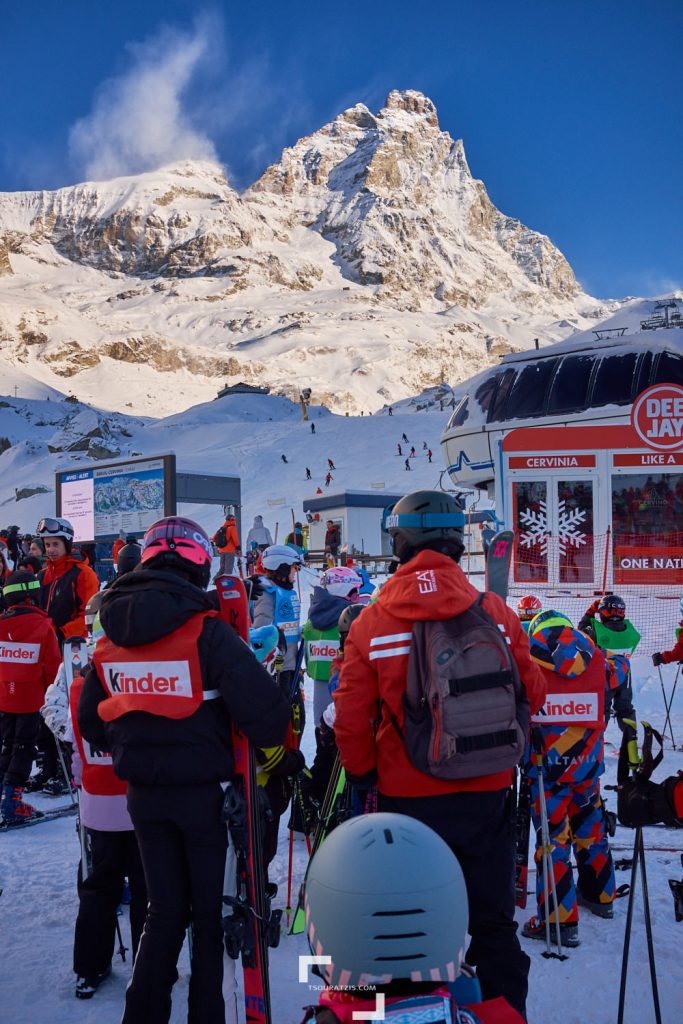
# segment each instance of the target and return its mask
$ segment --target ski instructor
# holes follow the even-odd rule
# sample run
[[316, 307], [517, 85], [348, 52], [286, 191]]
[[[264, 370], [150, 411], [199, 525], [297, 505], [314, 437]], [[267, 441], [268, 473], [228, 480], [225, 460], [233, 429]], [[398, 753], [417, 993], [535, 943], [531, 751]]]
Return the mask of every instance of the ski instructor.
[[148, 911], [121, 1024], [167, 1024], [171, 1010], [171, 990], [177, 976], [176, 965], [187, 925], [192, 922], [193, 938], [188, 1019], [193, 1024], [224, 1024], [222, 902], [228, 831], [221, 817], [225, 784], [232, 776], [231, 722], [236, 723], [252, 743], [265, 748], [282, 743], [289, 723], [289, 709], [276, 684], [249, 649], [214, 610], [214, 603], [205, 592], [210, 577], [212, 550], [208, 536], [199, 525], [182, 517], [168, 517], [152, 525], [144, 536], [139, 568], [115, 580], [104, 595], [100, 620], [106, 635], [98, 643], [93, 666], [88, 670], [78, 708], [78, 722], [85, 739], [112, 753], [115, 774], [128, 782], [128, 807], [136, 832], [148, 890]]
[[346, 641], [339, 686], [334, 695], [336, 710], [335, 733], [343, 766], [359, 787], [378, 785], [378, 810], [406, 814], [427, 824], [447, 842], [460, 861], [468, 890], [470, 945], [465, 959], [477, 968], [484, 1000], [504, 996], [524, 1017], [530, 960], [520, 947], [514, 915], [515, 849], [513, 818], [513, 772], [528, 736], [529, 714], [537, 712], [544, 701], [545, 683], [530, 655], [529, 642], [515, 613], [496, 594], [480, 594], [468, 581], [457, 564], [463, 552], [464, 513], [454, 497], [438, 491], [416, 491], [398, 500], [386, 523], [400, 567], [384, 585], [378, 597], [353, 624]]

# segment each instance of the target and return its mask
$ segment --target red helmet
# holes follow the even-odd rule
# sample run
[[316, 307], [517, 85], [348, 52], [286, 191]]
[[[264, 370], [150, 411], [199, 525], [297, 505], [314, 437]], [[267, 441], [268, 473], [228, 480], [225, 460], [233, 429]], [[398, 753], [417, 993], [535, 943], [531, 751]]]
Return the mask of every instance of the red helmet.
[[159, 520], [148, 529], [143, 537], [141, 563], [150, 563], [159, 559], [159, 565], [178, 566], [185, 568], [199, 583], [202, 587], [206, 587], [209, 581], [213, 554], [211, 543], [207, 534], [196, 522], [183, 517], [171, 516]]
[[539, 598], [533, 595], [526, 595], [519, 600], [517, 607], [517, 613], [521, 621], [530, 621], [542, 611], [542, 603]]

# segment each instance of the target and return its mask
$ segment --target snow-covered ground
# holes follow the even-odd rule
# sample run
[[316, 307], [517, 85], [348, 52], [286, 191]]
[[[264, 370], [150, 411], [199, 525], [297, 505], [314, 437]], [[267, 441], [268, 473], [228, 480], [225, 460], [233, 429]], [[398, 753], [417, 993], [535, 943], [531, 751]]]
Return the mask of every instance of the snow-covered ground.
[[[0, 903], [3, 941], [0, 999], [3, 1019], [18, 1024], [100, 1024], [118, 1021], [131, 968], [115, 955], [112, 976], [89, 1003], [74, 999], [71, 964], [73, 929], [77, 907], [75, 876], [80, 852], [74, 818], [69, 817], [0, 836], [0, 885], [4, 890]], [[521, 940], [532, 959], [528, 1008], [530, 1024], [613, 1024], [616, 1018], [621, 957], [627, 899], [616, 902], [614, 921], [603, 921], [584, 913], [580, 920], [581, 945], [563, 962], [543, 959], [543, 943]], [[683, 964], [680, 954], [683, 924], [676, 924], [668, 879], [683, 877], [679, 851], [683, 852], [683, 832], [654, 826], [645, 831], [648, 877], [663, 1022], [673, 1024], [681, 1019]], [[283, 934], [278, 949], [271, 952], [271, 982], [275, 1024], [297, 1024], [304, 1005], [317, 1001], [317, 991], [298, 982], [298, 955], [307, 952], [305, 937]], [[641, 896], [639, 891], [634, 915], [626, 1014], [626, 1024], [650, 1024], [653, 1020]], [[640, 716], [661, 729], [664, 715], [659, 678], [645, 657], [634, 659], [636, 705]], [[280, 885], [277, 906], [286, 906], [288, 839], [285, 816], [282, 821], [279, 852], [270, 877]], [[179, 962], [180, 978], [174, 989], [172, 1024], [185, 1021], [189, 971], [186, 946]], [[620, 732], [610, 723], [606, 759], [605, 783], [615, 783]], [[656, 778], [661, 779], [683, 767], [683, 751], [672, 751], [670, 741]], [[619, 826], [613, 844], [616, 859], [630, 857], [634, 833]], [[308, 858], [304, 842], [294, 842], [294, 901]], [[676, 694], [672, 715], [674, 735], [683, 745], [683, 682]], [[312, 689], [307, 689], [308, 723], [302, 747], [309, 763], [313, 756]], [[316, 575], [308, 570], [301, 575], [305, 609]], [[663, 670], [668, 692], [677, 673], [673, 666]], [[516, 912], [520, 924], [534, 911], [532, 895], [526, 910]], [[64, 802], [38, 796], [35, 802], [44, 808]], [[617, 872], [618, 885], [629, 880], [629, 871]], [[606, 794], [610, 808], [616, 809], [615, 794]], [[125, 936], [129, 937], [125, 912], [121, 920]]]

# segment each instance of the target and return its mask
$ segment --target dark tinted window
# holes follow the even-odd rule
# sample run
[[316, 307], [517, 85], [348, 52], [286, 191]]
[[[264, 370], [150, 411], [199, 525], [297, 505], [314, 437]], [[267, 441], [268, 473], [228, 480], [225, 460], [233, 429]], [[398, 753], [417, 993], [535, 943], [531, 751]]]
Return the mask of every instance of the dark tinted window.
[[637, 382], [634, 391], [634, 396], [646, 389], [650, 384], [650, 377], [652, 370], [653, 357], [651, 352], [647, 351], [641, 355], [638, 371]]
[[663, 352], [660, 356], [657, 365], [654, 378], [653, 383], [671, 383], [683, 385], [683, 359], [675, 354], [667, 352]]
[[546, 392], [558, 360], [546, 358], [528, 364], [519, 372], [509, 394], [505, 409], [505, 418], [523, 418], [539, 416], [544, 414]]
[[484, 412], [489, 410], [498, 382], [503, 374], [499, 372], [485, 379], [475, 393], [475, 397]]
[[591, 406], [601, 406], [609, 404], [623, 405], [631, 402], [634, 380], [634, 376], [638, 356], [637, 352], [627, 354], [604, 357], [601, 361], [596, 374], [591, 402]]
[[585, 409], [591, 372], [595, 364], [595, 356], [577, 355], [564, 358], [553, 380], [547, 408], [548, 414], [554, 414], [581, 411]]
[[448, 428], [460, 426], [465, 422], [469, 414], [468, 412], [469, 396], [465, 396], [457, 405], [448, 423]]
[[497, 390], [489, 409], [488, 422], [500, 420], [502, 417], [508, 395], [516, 375], [514, 370], [508, 368], [499, 381]]

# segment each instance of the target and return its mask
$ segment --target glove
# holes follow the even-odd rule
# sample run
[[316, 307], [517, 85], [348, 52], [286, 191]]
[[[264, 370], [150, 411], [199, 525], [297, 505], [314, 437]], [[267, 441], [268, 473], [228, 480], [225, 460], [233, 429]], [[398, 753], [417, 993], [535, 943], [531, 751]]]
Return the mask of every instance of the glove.
[[658, 667], [665, 663], [662, 653], [657, 652], [652, 655], [652, 662], [654, 667]]
[[659, 784], [635, 778], [630, 778], [618, 788], [618, 817], [621, 824], [633, 828], [655, 824], [662, 821], [665, 825], [683, 827], [683, 822], [676, 817], [674, 809], [674, 790], [681, 781], [681, 776], [672, 776]]
[[585, 612], [584, 617], [589, 618], [594, 618], [597, 614], [601, 598], [598, 598], [593, 602]]
[[57, 680], [47, 688], [45, 695], [45, 703], [40, 711], [46, 725], [57, 739], [66, 742], [73, 742], [73, 733], [69, 718], [69, 710], [67, 697], [64, 689]]

